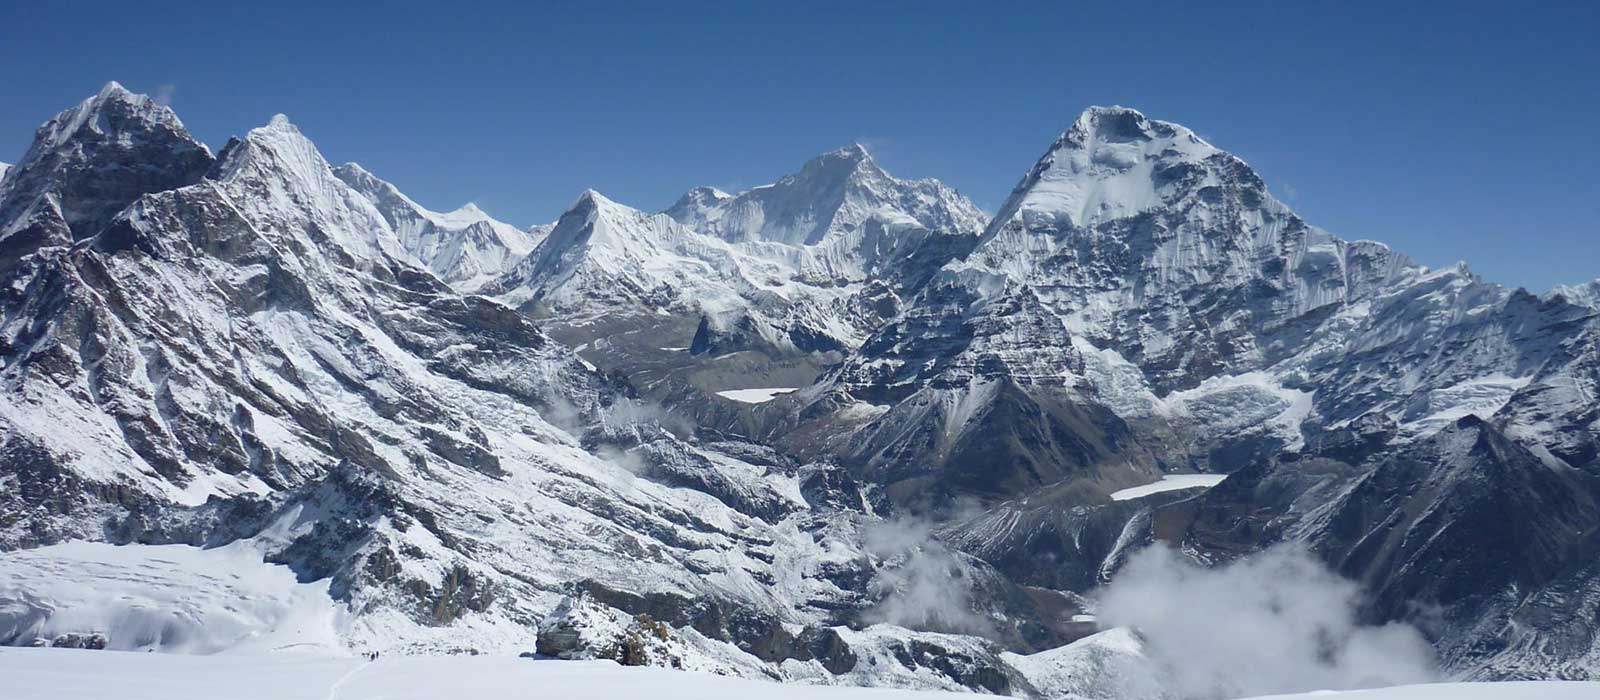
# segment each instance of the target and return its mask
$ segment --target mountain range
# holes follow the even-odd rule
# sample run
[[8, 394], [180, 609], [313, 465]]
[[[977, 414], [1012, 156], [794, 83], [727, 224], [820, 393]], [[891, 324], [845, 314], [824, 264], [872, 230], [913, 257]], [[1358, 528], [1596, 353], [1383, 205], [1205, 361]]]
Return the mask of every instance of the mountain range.
[[[535, 653], [816, 683], [962, 689], [1032, 697], [1175, 697], [1130, 630], [1098, 628], [1095, 595], [1143, 547], [1166, 544], [1204, 566], [1223, 566], [1289, 542], [1362, 587], [1361, 622], [1412, 624], [1424, 633], [1446, 674], [1471, 679], [1596, 678], [1600, 665], [1600, 280], [1539, 295], [1483, 281], [1463, 266], [1432, 270], [1378, 242], [1344, 240], [1299, 218], [1245, 162], [1179, 126], [1121, 107], [1090, 107], [1049, 147], [992, 217], [942, 182], [892, 177], [859, 144], [821, 155], [774, 183], [735, 194], [695, 187], [664, 212], [643, 212], [586, 190], [555, 223], [521, 228], [471, 206], [433, 213], [357, 164], [335, 166], [282, 114], [212, 152], [167, 107], [113, 83], [40, 127], [28, 152], [0, 178], [0, 550], [44, 552], [69, 541], [246, 548], [305, 583], [321, 581], [344, 611], [338, 642], [353, 651]], [[0, 607], [0, 644], [85, 634], [25, 590]], [[165, 648], [159, 633], [103, 639], [112, 648]]]

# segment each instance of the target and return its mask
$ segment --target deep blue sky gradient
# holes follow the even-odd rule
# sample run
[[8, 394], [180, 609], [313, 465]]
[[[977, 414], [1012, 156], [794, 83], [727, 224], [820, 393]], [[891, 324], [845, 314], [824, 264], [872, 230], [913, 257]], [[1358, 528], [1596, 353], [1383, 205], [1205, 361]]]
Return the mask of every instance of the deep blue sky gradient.
[[1600, 3], [1437, 3], [1432, 6], [1343, 2], [1178, 3], [836, 2], [426, 3], [271, 2], [229, 8], [220, 3], [59, 3], [0, 0], [0, 162], [20, 159], [36, 125], [115, 78], [136, 91], [166, 95], [187, 125], [212, 146], [286, 112], [334, 163], [356, 160], [433, 209], [449, 210], [469, 200], [519, 226], [552, 220], [587, 186], [642, 209], [663, 209], [688, 187], [709, 183], [732, 191], [770, 181], [823, 151], [861, 140], [895, 175], [943, 178], [991, 212], [1059, 132], [1089, 104], [1123, 104], [1189, 127], [1248, 161], [1307, 219], [1346, 237], [1383, 240], [1436, 267], [1464, 259], [1488, 279], [1540, 290], [1600, 275]]

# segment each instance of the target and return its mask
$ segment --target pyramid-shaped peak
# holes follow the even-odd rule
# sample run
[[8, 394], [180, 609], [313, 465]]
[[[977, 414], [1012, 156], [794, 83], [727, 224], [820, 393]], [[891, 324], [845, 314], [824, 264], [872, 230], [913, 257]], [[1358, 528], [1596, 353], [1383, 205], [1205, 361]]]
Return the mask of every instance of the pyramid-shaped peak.
[[148, 96], [130, 92], [119, 83], [111, 80], [94, 95], [87, 98], [72, 108], [62, 112], [41, 127], [36, 136], [35, 147], [53, 149], [87, 133], [104, 136], [150, 132], [158, 130], [180, 139], [198, 144], [188, 134], [180, 121], [170, 109], [157, 103]]
[[170, 111], [146, 95], [131, 92], [118, 82], [113, 80], [108, 82], [94, 95], [84, 100], [77, 109], [81, 111], [96, 113], [106, 109], [112, 104], [130, 106], [134, 112], [147, 113], [154, 115], [165, 113], [170, 115]]
[[278, 130], [299, 131], [286, 114], [280, 113], [276, 113], [263, 128], [274, 130]]
[[1025, 176], [988, 228], [990, 235], [1003, 229], [1018, 215], [1034, 226], [1049, 227], [1064, 223], [1074, 226], [1087, 226], [1127, 217], [1162, 206], [1166, 199], [1191, 189], [1173, 186], [1180, 182], [1227, 181], [1257, 191], [1257, 199], [1264, 202], [1264, 184], [1243, 162], [1230, 156], [1213, 165], [1203, 165], [1222, 152], [1181, 125], [1149, 118], [1136, 109], [1119, 106], [1094, 106], [1086, 108]]
[[618, 209], [632, 209], [614, 201], [592, 188], [588, 188], [583, 191], [569, 208], [567, 212], [581, 212]]
[[47, 195], [53, 203], [58, 225], [52, 243], [65, 243], [97, 234], [115, 214], [143, 194], [184, 186], [200, 179], [214, 161], [209, 150], [189, 133], [171, 110], [142, 95], [133, 94], [114, 81], [72, 107], [57, 114], [38, 128], [33, 142], [21, 161], [6, 175], [9, 194], [19, 195], [0, 203], [0, 223], [14, 220]]
[[1083, 111], [1068, 131], [1069, 140], [1080, 142], [1112, 143], [1179, 138], [1191, 139], [1198, 142], [1190, 130], [1176, 124], [1150, 119], [1138, 110], [1121, 106], [1091, 106]]
[[117, 98], [127, 98], [135, 96], [117, 81], [111, 80], [104, 85], [97, 94], [97, 97], [102, 99]]
[[844, 173], [853, 172], [865, 166], [877, 167], [874, 160], [865, 147], [858, 142], [850, 145], [829, 151], [810, 160], [802, 167], [800, 174], [825, 172]]
[[596, 190], [592, 188], [586, 188], [578, 197], [573, 206], [574, 208], [581, 205], [588, 204], [608, 204], [613, 202]]
[[853, 142], [848, 145], [835, 150], [825, 155], [829, 155], [854, 160], [870, 160], [871, 156], [866, 147], [859, 142]]

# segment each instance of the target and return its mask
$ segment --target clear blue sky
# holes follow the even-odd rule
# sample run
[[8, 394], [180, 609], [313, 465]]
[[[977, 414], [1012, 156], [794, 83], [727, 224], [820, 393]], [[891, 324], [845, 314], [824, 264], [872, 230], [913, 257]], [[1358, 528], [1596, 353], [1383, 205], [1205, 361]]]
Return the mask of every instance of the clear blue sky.
[[500, 218], [522, 225], [552, 220], [587, 186], [642, 209], [660, 209], [694, 184], [736, 189], [771, 181], [814, 155], [859, 139], [897, 176], [944, 178], [991, 212], [1057, 134], [1089, 104], [1124, 104], [1184, 124], [1255, 165], [1276, 192], [1311, 221], [1346, 237], [1384, 240], [1437, 267], [1463, 258], [1487, 278], [1537, 289], [1600, 277], [1600, 3], [1439, 3], [1431, 8], [1336, 2], [1187, 3], [699, 2], [539, 4], [275, 2], [228, 8], [208, 4], [0, 2], [0, 161], [16, 161], [39, 123], [115, 78], [136, 91], [165, 94], [191, 129], [212, 146], [286, 112], [334, 163], [356, 160], [433, 209], [449, 209], [471, 199]]

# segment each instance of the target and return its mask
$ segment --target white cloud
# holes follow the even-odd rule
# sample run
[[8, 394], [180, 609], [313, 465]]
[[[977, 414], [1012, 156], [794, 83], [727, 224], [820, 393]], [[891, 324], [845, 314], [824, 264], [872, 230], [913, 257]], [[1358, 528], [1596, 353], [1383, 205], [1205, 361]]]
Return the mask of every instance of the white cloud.
[[1409, 625], [1362, 626], [1356, 618], [1360, 595], [1357, 585], [1332, 573], [1300, 545], [1281, 545], [1216, 569], [1197, 566], [1166, 546], [1153, 546], [1136, 554], [1099, 596], [1098, 614], [1105, 624], [1135, 628], [1145, 640], [1145, 652], [1185, 698], [1228, 698], [1318, 690], [1336, 690], [1428, 682], [1438, 678], [1432, 650], [1420, 633]]
[[868, 622], [884, 622], [914, 629], [982, 634], [992, 630], [991, 622], [974, 610], [969, 582], [963, 575], [964, 568], [954, 552], [933, 536], [933, 524], [925, 520], [907, 517], [866, 523], [863, 534], [866, 550], [880, 560], [871, 585], [872, 592], [880, 596], [879, 602], [865, 615]]

